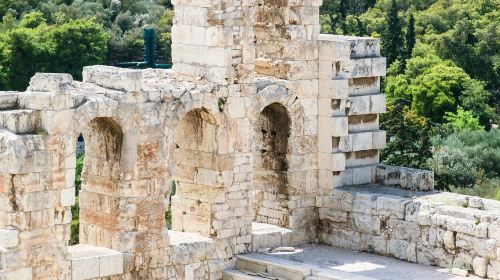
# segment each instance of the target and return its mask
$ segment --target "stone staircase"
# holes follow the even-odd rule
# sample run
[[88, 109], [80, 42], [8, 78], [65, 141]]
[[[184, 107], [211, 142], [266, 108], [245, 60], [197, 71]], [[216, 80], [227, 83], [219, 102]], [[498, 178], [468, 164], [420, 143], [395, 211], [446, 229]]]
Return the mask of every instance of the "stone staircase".
[[367, 277], [332, 269], [325, 269], [310, 265], [285, 260], [262, 254], [237, 255], [236, 268], [232, 270], [226, 270], [223, 274], [223, 280], [376, 280], [373, 278]]

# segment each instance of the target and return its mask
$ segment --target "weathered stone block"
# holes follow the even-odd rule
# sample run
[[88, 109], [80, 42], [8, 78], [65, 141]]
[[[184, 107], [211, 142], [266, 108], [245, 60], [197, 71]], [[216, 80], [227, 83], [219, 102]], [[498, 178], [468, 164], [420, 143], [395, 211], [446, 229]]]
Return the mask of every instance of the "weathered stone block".
[[400, 167], [384, 165], [379, 165], [376, 169], [376, 181], [383, 184], [387, 185], [391, 185], [398, 186], [402, 188], [416, 190], [432, 190], [434, 187], [434, 174], [432, 171], [428, 171], [415, 169]]
[[412, 242], [417, 242], [419, 238], [421, 233], [420, 228], [417, 223], [399, 220], [397, 219], [388, 219], [387, 225], [391, 233], [390, 233], [394, 238], [402, 240], [406, 240]]
[[0, 247], [7, 248], [11, 248], [17, 246], [19, 243], [19, 234], [18, 230], [14, 229], [0, 229]]
[[490, 260], [489, 264], [487, 268], [487, 277], [491, 279], [497, 280], [500, 279], [500, 261], [494, 260]]
[[0, 127], [4, 127], [17, 134], [33, 133], [38, 131], [40, 129], [41, 125], [40, 113], [36, 111], [32, 110], [28, 110], [22, 109], [24, 110], [0, 111]]
[[409, 200], [399, 196], [385, 195], [377, 197], [376, 206], [379, 215], [388, 217], [393, 216], [399, 219], [404, 220], [405, 218], [406, 206], [409, 202]]
[[330, 221], [344, 223], [348, 221], [348, 212], [344, 211], [334, 210], [335, 209], [320, 208], [319, 211], [319, 219], [322, 220], [328, 220]]
[[444, 233], [443, 238], [443, 242], [446, 247], [446, 248], [450, 249], [454, 249], [455, 247], [455, 232], [448, 230]]
[[[319, 97], [323, 98], [334, 99], [347, 99], [348, 97], [349, 88], [348, 84], [348, 80], [344, 79], [335, 80], [329, 79], [319, 79]], [[320, 70], [321, 72], [321, 67]]]
[[73, 81], [73, 77], [69, 74], [55, 73], [37, 73], [30, 79], [30, 84], [27, 90], [37, 92], [53, 92], [58, 93], [62, 91], [65, 86], [69, 86]]
[[408, 259], [408, 252], [409, 242], [404, 240], [392, 239], [388, 241], [387, 248], [387, 252], [395, 257], [399, 259], [405, 260]]
[[348, 134], [348, 127], [347, 118], [345, 117], [319, 117], [318, 124], [318, 130], [319, 128], [318, 134], [322, 135], [337, 136], [347, 136]]
[[355, 226], [358, 231], [364, 233], [376, 235], [380, 235], [381, 233], [381, 222], [379, 218], [378, 217], [369, 215], [354, 213], [352, 216], [354, 223]]
[[473, 268], [474, 274], [481, 277], [485, 277], [487, 273], [488, 260], [484, 258], [480, 257], [475, 257], [473, 260], [472, 266]]
[[120, 68], [111, 67], [107, 66], [88, 66], [83, 68], [83, 82], [88, 83], [95, 84], [101, 86], [105, 88], [127, 92], [137, 92], [141, 90], [142, 84], [142, 71]]
[[366, 193], [358, 193], [354, 195], [353, 208], [353, 212], [356, 213], [360, 213], [368, 215], [377, 215], [377, 200], [379, 196], [378, 194]]
[[60, 203], [62, 207], [70, 206], [74, 205], [76, 201], [75, 196], [75, 189], [73, 188], [69, 188], [71, 189], [62, 189], [61, 192], [61, 198]]
[[4, 272], [0, 271], [0, 279], [3, 280], [16, 280], [20, 279], [27, 280], [31, 280], [33, 275], [33, 270], [30, 266], [29, 268], [24, 268], [17, 270]]

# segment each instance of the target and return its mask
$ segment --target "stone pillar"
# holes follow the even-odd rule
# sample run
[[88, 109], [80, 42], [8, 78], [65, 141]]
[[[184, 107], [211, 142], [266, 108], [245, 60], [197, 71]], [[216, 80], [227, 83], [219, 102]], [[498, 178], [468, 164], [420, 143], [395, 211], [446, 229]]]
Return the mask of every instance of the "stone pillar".
[[[174, 25], [172, 29], [172, 55], [174, 76], [186, 80], [205, 80], [219, 86], [216, 93], [203, 93], [203, 106], [189, 108], [206, 108], [216, 116], [217, 125], [225, 128], [219, 130], [217, 156], [219, 178], [217, 184], [223, 186], [223, 195], [216, 189], [212, 190], [218, 195], [211, 200], [211, 237], [215, 242], [216, 251], [211, 255], [210, 265], [211, 278], [218, 279], [222, 277], [221, 268], [231, 264], [233, 255], [248, 251], [251, 240], [251, 229], [252, 215], [250, 199], [252, 165], [251, 147], [249, 137], [251, 133], [251, 124], [248, 114], [250, 104], [256, 93], [254, 78], [255, 45], [254, 43], [253, 22], [255, 15], [255, 1], [227, 0], [213, 0], [197, 1], [177, 0], [172, 2], [175, 8]], [[220, 201], [221, 196], [224, 201]]]
[[[67, 152], [72, 148], [66, 145], [66, 139], [64, 135], [47, 135], [41, 128], [41, 120], [38, 112], [27, 109], [8, 109], [0, 112], [0, 137], [0, 279], [70, 279], [67, 244], [70, 237], [71, 207], [75, 200], [74, 177], [66, 174], [74, 174], [74, 170], [70, 167], [75, 160], [67, 156]], [[35, 103], [35, 98], [31, 97], [31, 102]], [[38, 100], [45, 99], [41, 96]], [[54, 102], [59, 98], [55, 97]]]
[[[375, 169], [379, 161], [379, 149], [385, 148], [385, 132], [379, 130], [379, 114], [385, 112], [385, 95], [380, 94], [380, 77], [385, 75], [386, 62], [380, 55], [379, 39], [375, 39], [346, 36], [321, 35], [319, 37], [319, 93], [318, 106], [320, 111], [318, 124], [319, 132], [318, 140], [319, 146], [320, 185], [322, 194], [327, 195], [333, 187], [371, 183], [375, 181]], [[321, 206], [321, 198], [317, 201]]]
[[175, 15], [172, 30], [172, 51], [173, 71], [187, 79], [192, 78], [197, 79], [201, 78], [222, 85], [243, 84], [252, 83], [254, 76], [254, 36], [251, 22], [254, 16], [253, 1], [229, 0], [206, 0], [198, 1], [176, 0], [172, 2], [175, 8]]
[[[163, 279], [166, 274], [166, 266], [169, 260], [168, 251], [170, 243], [165, 222], [166, 199], [170, 193], [170, 181], [167, 174], [167, 163], [164, 149], [163, 118], [157, 114], [155, 118], [138, 120], [139, 125], [125, 128], [122, 150], [121, 171], [124, 179], [120, 187], [121, 194], [119, 204], [121, 228], [118, 243], [122, 247], [116, 248], [125, 253], [125, 273], [131, 273], [133, 279]], [[140, 104], [137, 108], [133, 109], [124, 104], [120, 111], [124, 119], [135, 119], [131, 116], [140, 116], [153, 111], [158, 112], [158, 108], [164, 106], [163, 104]]]
[[[84, 243], [108, 248], [124, 253], [124, 279], [165, 279], [168, 260], [169, 239], [165, 221], [166, 200], [170, 192], [170, 182], [167, 171], [164, 123], [167, 107], [165, 103], [147, 102], [123, 102], [117, 103], [105, 97], [95, 96], [75, 112], [77, 123], [82, 124], [82, 130], [85, 142], [85, 160], [82, 178], [82, 189], [80, 201], [81, 231], [80, 241]], [[101, 85], [111, 89], [122, 90], [131, 95], [141, 95], [143, 78], [141, 70], [120, 69], [109, 67], [97, 66], [84, 68], [84, 82]]]
[[304, 80], [317, 79], [317, 37], [320, 31], [319, 16], [319, 8], [322, 4], [322, 0], [304, 1], [268, 0], [259, 0], [254, 25], [254, 31], [256, 35], [256, 72], [261, 75], [268, 76], [272, 76], [286, 80]]
[[256, 35], [256, 73], [264, 79], [273, 80], [286, 87], [289, 100], [285, 105], [291, 118], [287, 175], [287, 195], [288, 223], [287, 227], [293, 230], [292, 240], [286, 240], [289, 245], [311, 240], [315, 237], [316, 214], [315, 205], [316, 192], [318, 185], [318, 163], [317, 154], [318, 112], [318, 43], [317, 38], [320, 32], [319, 17], [319, 11], [322, 1], [298, 1], [262, 0], [258, 3], [254, 25], [254, 31]]

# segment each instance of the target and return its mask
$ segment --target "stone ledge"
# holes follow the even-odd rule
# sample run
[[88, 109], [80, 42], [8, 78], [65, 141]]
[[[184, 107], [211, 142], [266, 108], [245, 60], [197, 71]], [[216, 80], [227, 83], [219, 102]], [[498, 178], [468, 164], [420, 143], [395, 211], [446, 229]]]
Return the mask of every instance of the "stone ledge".
[[89, 83], [94, 84], [108, 89], [117, 90], [127, 92], [140, 92], [142, 85], [142, 71], [138, 70], [120, 68], [100, 65], [84, 67], [83, 72], [83, 83]]
[[19, 92], [13, 92], [7, 91], [9, 92], [0, 92], [0, 110], [8, 110], [19, 109], [18, 106], [19, 106], [18, 102]]
[[376, 170], [375, 181], [382, 184], [391, 186], [395, 186], [406, 189], [425, 191], [432, 190], [434, 189], [434, 173], [431, 171], [396, 166], [382, 165], [382, 164], [377, 166]]
[[78, 245], [70, 246], [68, 250], [70, 256], [72, 273], [72, 280], [82, 280], [123, 274], [123, 254], [117, 251], [105, 248], [82, 244]]
[[386, 72], [386, 62], [385, 58], [379, 57], [373, 58], [364, 58], [340, 61], [327, 61], [319, 60], [319, 79], [340, 79], [359, 78], [372, 77], [385, 76]]
[[38, 92], [49, 92], [60, 93], [64, 91], [64, 88], [72, 84], [73, 82], [73, 78], [70, 74], [50, 73], [37, 73], [30, 79], [30, 84], [27, 91]]
[[35, 133], [40, 128], [41, 120], [39, 111], [29, 110], [8, 110], [6, 111], [0, 111], [0, 127], [4, 127], [17, 134]]
[[292, 230], [273, 225], [261, 223], [257, 223], [253, 222], [252, 225], [252, 252], [256, 252], [260, 249], [273, 248], [283, 246], [287, 246], [291, 245], [291, 240]]
[[321, 34], [318, 36], [319, 46], [319, 56], [320, 60], [344, 60], [356, 58], [376, 57], [380, 57], [380, 39], [372, 38], [325, 34]]

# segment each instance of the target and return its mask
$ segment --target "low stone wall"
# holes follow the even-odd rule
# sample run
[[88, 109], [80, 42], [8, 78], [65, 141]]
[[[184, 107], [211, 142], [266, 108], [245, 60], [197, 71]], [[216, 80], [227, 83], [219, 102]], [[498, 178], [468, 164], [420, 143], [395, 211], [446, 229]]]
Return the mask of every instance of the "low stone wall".
[[398, 166], [394, 166], [379, 164], [375, 169], [375, 181], [380, 184], [390, 186], [413, 190], [426, 191], [434, 189], [434, 172], [430, 171], [410, 168]]
[[444, 192], [418, 192], [388, 187], [368, 185], [336, 188], [327, 196], [318, 199], [320, 224], [318, 235], [320, 242], [339, 247], [376, 253], [427, 265], [435, 265], [447, 268], [454, 268], [454, 272], [470, 273], [491, 279], [500, 279], [500, 202]]
[[[221, 241], [219, 241], [193, 233], [173, 231], [169, 231], [171, 246], [167, 252], [166, 265], [166, 279], [197, 279], [201, 280], [218, 279], [222, 279], [222, 272], [229, 267], [234, 267], [235, 258], [228, 258], [226, 253], [221, 245], [216, 243]], [[161, 273], [156, 279], [163, 279], [165, 274]]]

